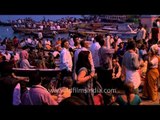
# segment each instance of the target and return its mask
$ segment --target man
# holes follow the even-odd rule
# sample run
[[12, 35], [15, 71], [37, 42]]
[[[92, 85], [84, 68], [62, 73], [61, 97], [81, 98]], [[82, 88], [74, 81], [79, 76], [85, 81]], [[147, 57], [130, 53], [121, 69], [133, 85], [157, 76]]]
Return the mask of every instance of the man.
[[122, 62], [122, 75], [125, 75], [125, 83], [130, 82], [132, 82], [134, 86], [134, 89], [137, 90], [138, 90], [139, 85], [140, 87], [141, 81], [139, 71], [138, 72], [140, 65], [140, 61], [138, 60], [139, 56], [138, 55], [135, 51], [136, 45], [134, 41], [130, 41], [129, 43], [128, 41], [127, 50], [124, 55]]
[[72, 61], [72, 57], [69, 50], [69, 42], [67, 40], [63, 40], [61, 45], [62, 47], [62, 49], [60, 55], [60, 68], [62, 75], [62, 80], [63, 78], [63, 77], [68, 76], [70, 76], [72, 71], [73, 62]]
[[146, 31], [144, 27], [142, 26], [144, 25], [140, 25], [138, 30], [137, 33], [136, 41], [139, 41], [141, 44], [143, 39], [144, 41], [146, 37]]
[[100, 39], [104, 39], [100, 36], [96, 36], [95, 38], [95, 42], [91, 45], [90, 50], [92, 54], [94, 64], [95, 68], [99, 67], [99, 59], [98, 52], [100, 48], [100, 47], [99, 43]]
[[30, 80], [29, 82], [31, 86], [31, 88], [30, 89], [25, 91], [23, 94], [21, 99], [22, 105], [58, 105], [58, 103], [53, 99], [51, 95], [47, 90], [47, 89], [42, 86], [41, 83], [41, 79], [39, 74], [37, 72], [36, 74], [34, 73], [30, 76], [29, 80]]

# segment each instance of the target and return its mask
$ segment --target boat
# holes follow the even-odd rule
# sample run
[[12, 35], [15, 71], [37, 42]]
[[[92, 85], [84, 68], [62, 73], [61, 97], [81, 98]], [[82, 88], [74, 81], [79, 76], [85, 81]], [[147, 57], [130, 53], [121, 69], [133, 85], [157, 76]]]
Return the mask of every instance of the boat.
[[18, 27], [12, 26], [13, 31], [16, 33], [24, 33], [29, 34], [35, 32], [41, 32], [43, 30], [36, 28], [32, 28]]
[[[58, 35], [57, 31], [41, 31], [44, 38], [54, 38], [57, 33]], [[33, 36], [38, 37], [39, 32], [33, 32], [32, 35], [35, 35]]]
[[102, 30], [115, 31], [118, 29], [117, 26], [118, 25], [112, 25], [108, 26], [104, 26], [102, 29]]
[[114, 34], [137, 34], [137, 31], [133, 30], [133, 28], [128, 24], [118, 24], [116, 28], [118, 29], [116, 30], [109, 31], [109, 33]]
[[11, 23], [7, 22], [4, 22], [0, 21], [0, 26], [11, 26]]

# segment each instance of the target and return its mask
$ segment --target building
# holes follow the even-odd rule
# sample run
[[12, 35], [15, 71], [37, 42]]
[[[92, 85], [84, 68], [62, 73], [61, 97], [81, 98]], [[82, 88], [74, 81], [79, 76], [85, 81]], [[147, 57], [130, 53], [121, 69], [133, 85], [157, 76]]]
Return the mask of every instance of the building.
[[141, 15], [140, 19], [142, 24], [145, 25], [146, 25], [146, 27], [150, 28], [151, 30], [153, 22], [157, 19], [159, 15]]

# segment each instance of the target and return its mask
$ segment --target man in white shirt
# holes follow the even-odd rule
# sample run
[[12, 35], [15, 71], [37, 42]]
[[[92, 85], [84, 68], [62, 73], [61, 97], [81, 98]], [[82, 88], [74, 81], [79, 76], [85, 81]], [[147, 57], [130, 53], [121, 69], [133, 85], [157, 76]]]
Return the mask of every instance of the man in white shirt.
[[146, 36], [146, 31], [142, 25], [140, 26], [139, 27], [139, 28], [137, 32], [137, 35], [136, 40], [139, 41], [144, 40]]
[[62, 49], [60, 55], [60, 68], [62, 75], [62, 79], [66, 76], [71, 76], [72, 68], [73, 64], [72, 59], [72, 57], [69, 50], [69, 42], [67, 40], [63, 40], [61, 45], [62, 47]]
[[[97, 67], [99, 67], [99, 57], [98, 53], [99, 49], [101, 46], [99, 44], [99, 40], [101, 39], [100, 36], [96, 36], [95, 38], [95, 42], [91, 45], [90, 50], [92, 54], [94, 66]], [[103, 39], [103, 38], [102, 37], [102, 39]]]

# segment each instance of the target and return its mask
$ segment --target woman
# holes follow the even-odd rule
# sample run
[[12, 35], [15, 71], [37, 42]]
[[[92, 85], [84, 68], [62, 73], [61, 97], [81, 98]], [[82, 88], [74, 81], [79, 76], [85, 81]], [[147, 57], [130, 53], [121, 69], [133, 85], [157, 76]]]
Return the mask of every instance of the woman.
[[120, 78], [121, 76], [121, 69], [122, 71], [120, 64], [118, 62], [117, 58], [113, 58], [113, 62], [112, 60], [113, 66], [113, 70], [112, 77], [113, 87], [117, 88], [117, 87], [119, 88], [124, 85], [122, 85], [123, 83]]
[[149, 51], [148, 67], [148, 70], [146, 76], [146, 80], [144, 85], [144, 89], [143, 93], [144, 97], [146, 97], [152, 100], [152, 101], [156, 101], [158, 97], [158, 80], [159, 76], [158, 65], [158, 57], [156, 55], [158, 52], [158, 46], [156, 45], [152, 45]]
[[116, 102], [120, 105], [139, 105], [142, 101], [139, 96], [134, 93], [134, 86], [132, 82], [129, 82], [125, 84], [125, 94], [123, 95], [119, 95], [116, 100]]
[[31, 66], [28, 60], [28, 58], [29, 56], [27, 51], [26, 50], [22, 50], [20, 53], [20, 68], [28, 69], [33, 68], [35, 68], [35, 66]]
[[93, 78], [95, 73], [94, 72], [90, 72], [91, 70], [91, 65], [89, 61], [89, 51], [81, 51], [78, 56], [78, 60], [76, 64], [76, 68], [77, 78], [75, 85], [76, 88], [72, 90], [76, 90], [77, 91], [72, 91], [74, 96], [77, 96], [83, 100], [89, 105], [94, 105], [93, 96], [94, 98], [93, 87], [93, 81], [92, 77]]

